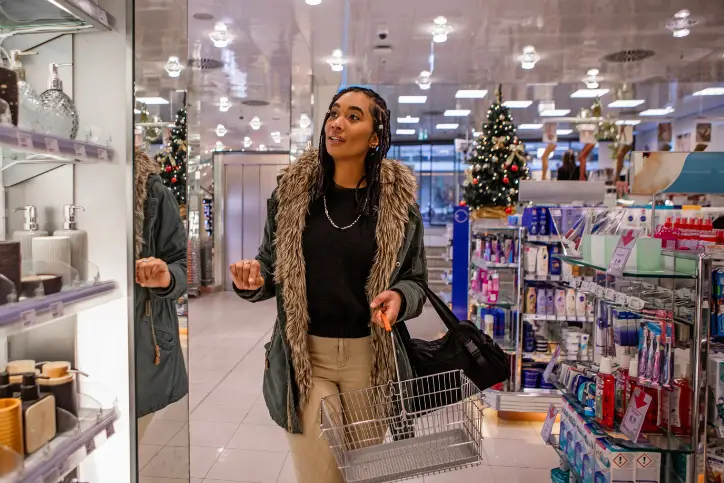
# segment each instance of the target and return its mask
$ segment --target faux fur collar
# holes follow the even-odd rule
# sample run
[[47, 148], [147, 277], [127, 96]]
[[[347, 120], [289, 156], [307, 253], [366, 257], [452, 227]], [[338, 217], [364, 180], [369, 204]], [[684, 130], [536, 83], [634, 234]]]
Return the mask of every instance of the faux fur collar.
[[[307, 347], [307, 332], [309, 320], [302, 239], [309, 207], [312, 200], [311, 192], [320, 170], [317, 150], [310, 149], [284, 171], [277, 190], [278, 209], [276, 216], [276, 257], [275, 276], [277, 283], [281, 285], [286, 322], [286, 334], [291, 350], [292, 361], [299, 391], [300, 405], [304, 405], [312, 383], [312, 370]], [[417, 184], [413, 173], [401, 163], [384, 159], [381, 170], [381, 181], [382, 185], [376, 231], [377, 251], [366, 287], [367, 296], [371, 300], [381, 292], [389, 289], [392, 274], [396, 267], [398, 254], [404, 242], [409, 215], [409, 209], [416, 201]], [[394, 359], [390, 337], [380, 328], [373, 326], [372, 341], [375, 354], [371, 377], [371, 384], [380, 385], [392, 380], [395, 372]]]

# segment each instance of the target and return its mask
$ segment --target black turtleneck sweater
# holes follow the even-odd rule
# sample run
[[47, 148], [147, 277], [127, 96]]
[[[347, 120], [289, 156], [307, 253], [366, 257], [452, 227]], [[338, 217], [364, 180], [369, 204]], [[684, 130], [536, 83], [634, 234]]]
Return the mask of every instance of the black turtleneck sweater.
[[[315, 336], [335, 338], [360, 338], [370, 335], [370, 310], [365, 287], [372, 267], [376, 249], [375, 231], [376, 221], [373, 216], [363, 216], [350, 228], [343, 230], [335, 228], [325, 214], [323, 198], [312, 202], [307, 218], [303, 239], [303, 252], [305, 260], [308, 307], [310, 318], [308, 333]], [[328, 214], [337, 226], [345, 227], [353, 223], [358, 217], [358, 204], [363, 202], [366, 189], [347, 189], [334, 185], [326, 193]]]

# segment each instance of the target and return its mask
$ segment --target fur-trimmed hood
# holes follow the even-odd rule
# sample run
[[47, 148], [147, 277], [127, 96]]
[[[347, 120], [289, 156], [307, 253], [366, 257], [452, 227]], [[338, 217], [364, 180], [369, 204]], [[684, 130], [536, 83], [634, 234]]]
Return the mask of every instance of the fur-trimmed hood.
[[[277, 205], [275, 246], [276, 260], [274, 271], [276, 282], [281, 287], [286, 323], [286, 335], [291, 351], [291, 357], [299, 393], [300, 404], [304, 405], [312, 383], [312, 370], [307, 345], [307, 332], [309, 320], [302, 239], [314, 187], [321, 169], [317, 149], [309, 149], [284, 171], [280, 179], [276, 194]], [[390, 288], [392, 274], [399, 265], [398, 254], [404, 243], [411, 208], [416, 204], [417, 184], [414, 174], [402, 163], [386, 159], [382, 163], [380, 177], [382, 186], [380, 196], [376, 229], [377, 252], [366, 286], [367, 297], [370, 301], [378, 294]], [[370, 383], [376, 385], [383, 384], [394, 378], [394, 356], [389, 335], [377, 326], [372, 326], [372, 341], [375, 354]]]

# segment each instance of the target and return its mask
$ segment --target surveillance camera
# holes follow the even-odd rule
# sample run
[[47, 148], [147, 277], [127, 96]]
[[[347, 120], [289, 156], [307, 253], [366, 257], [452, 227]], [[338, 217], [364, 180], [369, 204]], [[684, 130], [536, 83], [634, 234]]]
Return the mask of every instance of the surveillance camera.
[[377, 33], [378, 38], [381, 40], [385, 40], [389, 37], [389, 32], [387, 27], [379, 27]]

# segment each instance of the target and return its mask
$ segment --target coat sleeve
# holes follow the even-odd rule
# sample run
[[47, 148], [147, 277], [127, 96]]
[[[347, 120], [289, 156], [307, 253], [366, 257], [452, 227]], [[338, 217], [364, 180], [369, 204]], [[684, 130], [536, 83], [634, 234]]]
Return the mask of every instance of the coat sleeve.
[[268, 202], [267, 217], [262, 241], [257, 255], [255, 259], [259, 262], [261, 270], [261, 274], [264, 280], [264, 285], [256, 290], [240, 290], [233, 284], [234, 291], [243, 299], [253, 303], [263, 301], [272, 298], [276, 295], [276, 283], [274, 278], [273, 259], [274, 223], [274, 219], [276, 211], [276, 189]]
[[426, 300], [426, 296], [420, 284], [427, 284], [428, 278], [427, 262], [424, 244], [424, 226], [419, 210], [415, 208], [416, 213], [414, 234], [405, 258], [401, 265], [397, 283], [390, 288], [402, 295], [403, 305], [399, 320], [403, 321], [418, 317], [421, 313]]
[[164, 188], [165, 191], [161, 197], [159, 206], [156, 239], [156, 257], [167, 263], [171, 278], [171, 284], [166, 288], [160, 288], [150, 289], [157, 298], [178, 299], [187, 292], [187, 237], [185, 227], [180, 215], [179, 208], [174, 196]]

